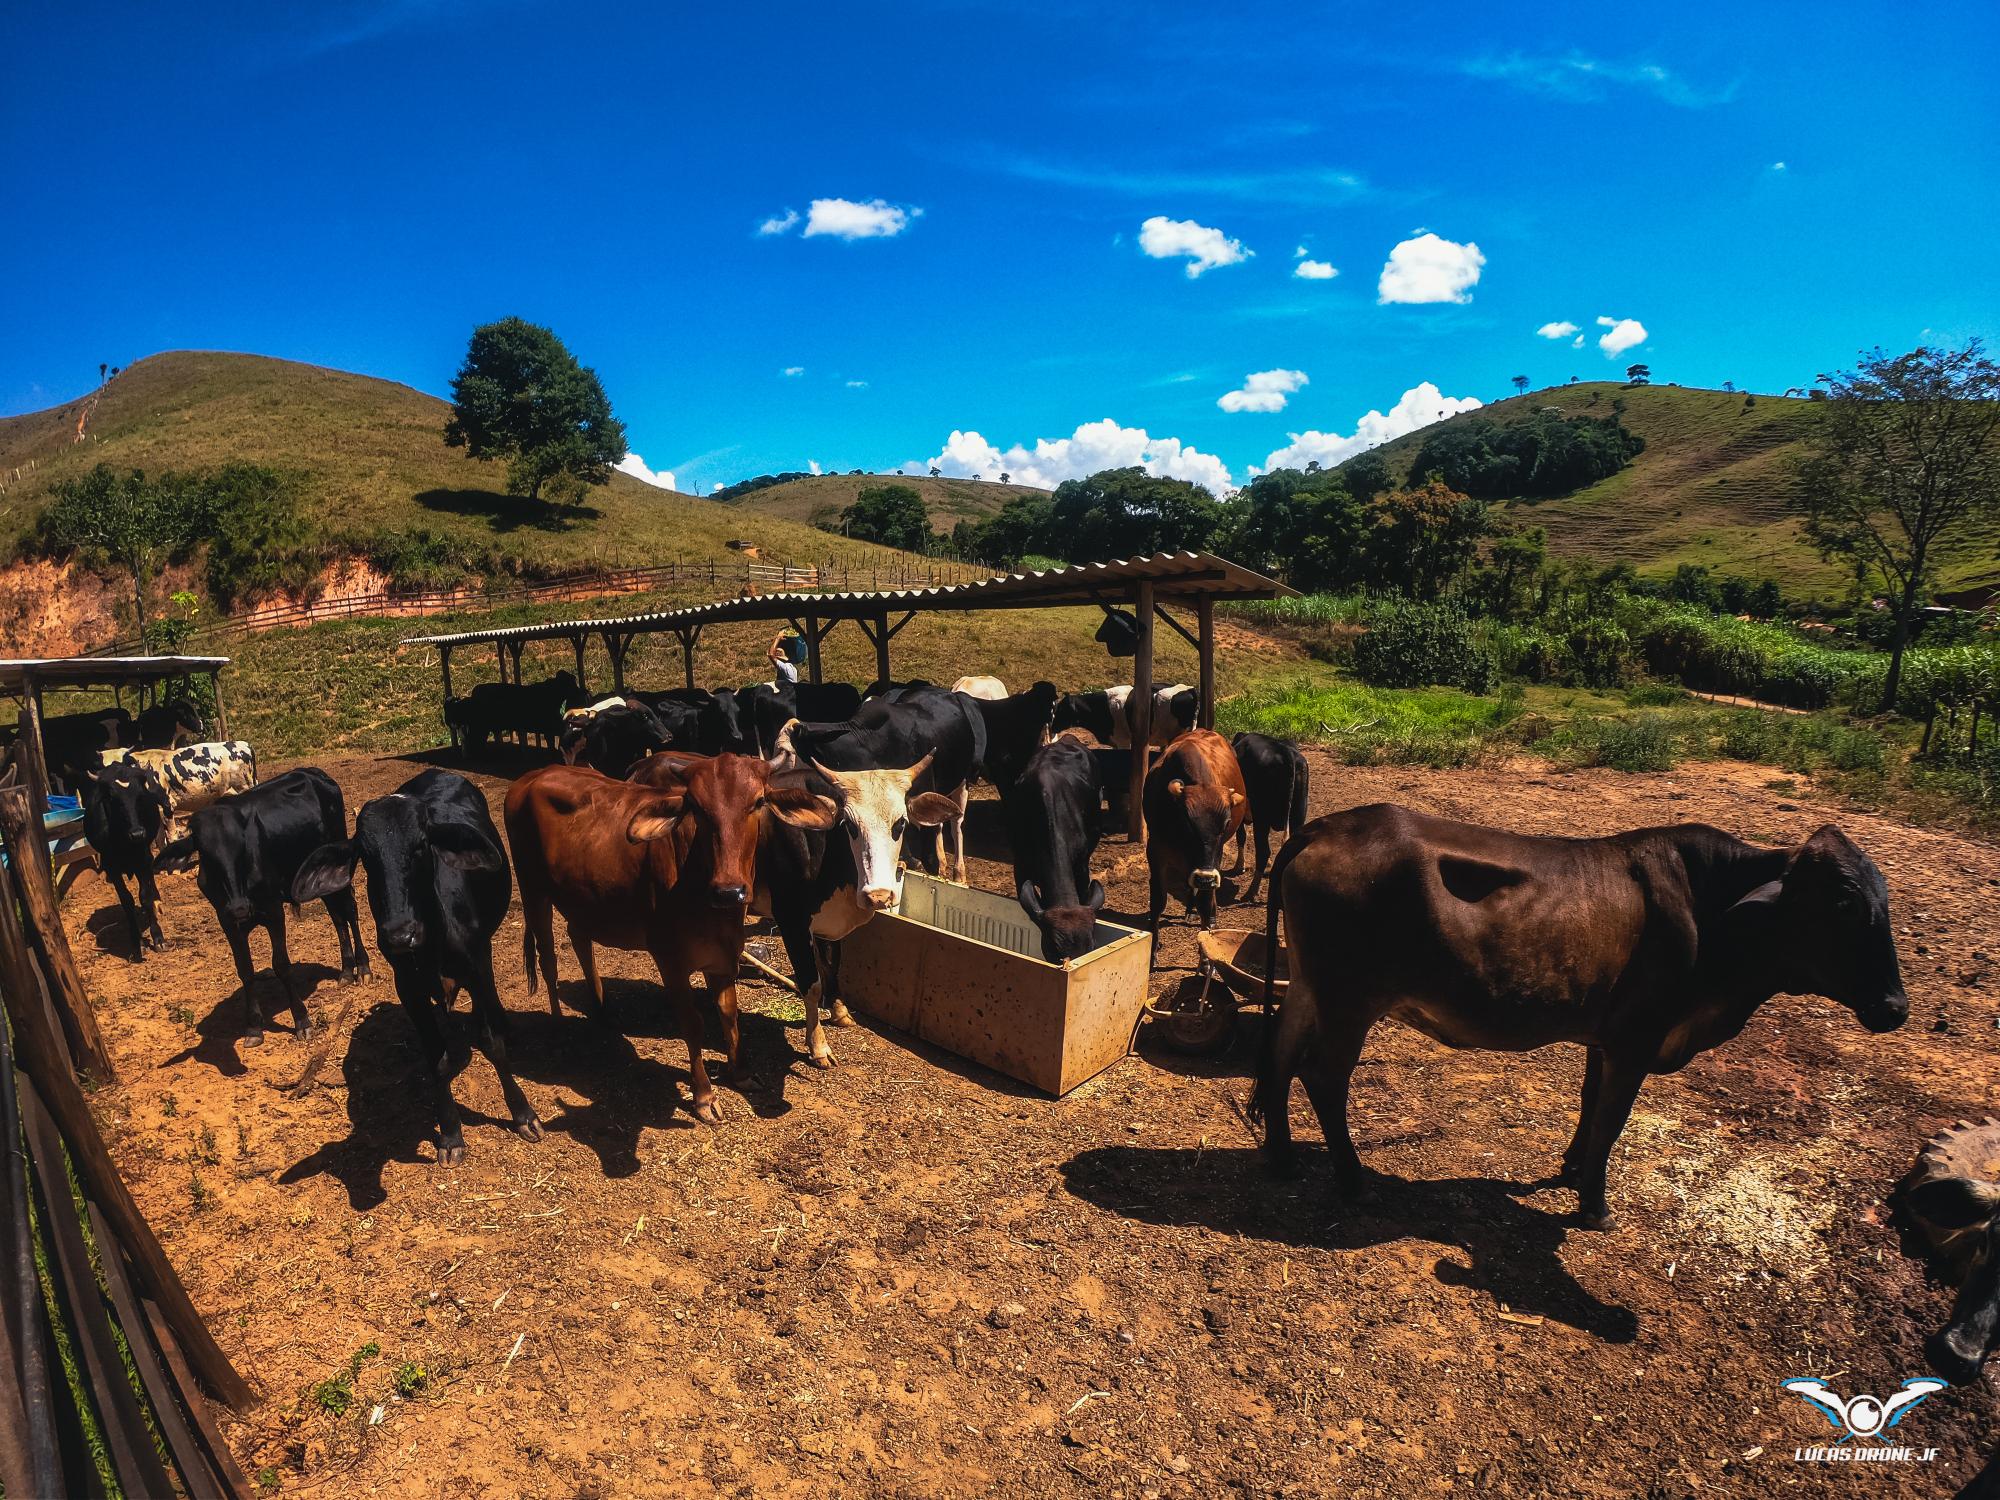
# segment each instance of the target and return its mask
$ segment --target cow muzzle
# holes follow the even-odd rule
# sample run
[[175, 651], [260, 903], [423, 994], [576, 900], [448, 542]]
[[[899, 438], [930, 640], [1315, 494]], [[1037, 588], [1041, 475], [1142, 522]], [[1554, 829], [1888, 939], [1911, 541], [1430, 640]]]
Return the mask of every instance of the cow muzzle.
[[873, 911], [888, 910], [896, 904], [896, 893], [893, 889], [877, 887], [869, 889], [862, 893], [861, 904], [867, 909]]
[[1897, 991], [1879, 999], [1857, 1005], [1854, 1009], [1857, 1018], [1870, 1032], [1880, 1034], [1899, 1029], [1908, 1018], [1909, 1004], [1906, 993]]
[[414, 921], [378, 927], [378, 940], [384, 952], [391, 954], [407, 954], [414, 953], [423, 946], [426, 934], [422, 923]]
[[1190, 876], [1190, 887], [1198, 891], [1206, 890], [1212, 892], [1219, 890], [1222, 882], [1221, 872], [1216, 868], [1195, 869]]
[[748, 895], [746, 887], [742, 885], [713, 886], [710, 891], [710, 904], [717, 909], [739, 909], [747, 903]]

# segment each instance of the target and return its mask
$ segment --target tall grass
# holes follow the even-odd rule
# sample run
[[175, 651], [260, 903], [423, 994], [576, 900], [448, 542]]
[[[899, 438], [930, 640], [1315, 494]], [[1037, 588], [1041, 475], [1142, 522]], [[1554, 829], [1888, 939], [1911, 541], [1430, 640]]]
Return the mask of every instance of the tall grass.
[[1521, 712], [1519, 691], [1485, 698], [1450, 689], [1393, 690], [1372, 688], [1344, 681], [1328, 682], [1302, 678], [1264, 683], [1218, 705], [1217, 728], [1227, 734], [1249, 729], [1286, 739], [1321, 744], [1351, 764], [1410, 763], [1437, 767], [1462, 766], [1477, 761], [1498, 733]]

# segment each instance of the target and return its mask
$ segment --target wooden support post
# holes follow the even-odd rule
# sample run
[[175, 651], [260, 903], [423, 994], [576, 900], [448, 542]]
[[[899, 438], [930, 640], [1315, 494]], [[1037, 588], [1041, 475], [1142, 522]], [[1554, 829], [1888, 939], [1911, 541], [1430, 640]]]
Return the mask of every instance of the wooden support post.
[[506, 648], [504, 641], [495, 640], [495, 646], [500, 682], [505, 683], [508, 679], [508, 672]]
[[453, 647], [446, 645], [439, 647], [444, 702], [448, 702], [454, 697], [451, 673], [451, 659]]
[[0, 834], [12, 862], [12, 882], [22, 904], [18, 917], [8, 895], [0, 898], [0, 975], [9, 975], [28, 962], [28, 945], [32, 942], [41, 955], [52, 991], [51, 996], [70, 1039], [78, 1068], [91, 1074], [99, 1083], [115, 1082], [115, 1072], [88, 997], [65, 938], [37, 819], [24, 792], [12, 788], [0, 793]]
[[885, 684], [891, 680], [891, 658], [890, 643], [891, 637], [886, 610], [875, 617], [871, 633], [875, 646], [877, 679]]
[[[817, 617], [809, 614], [805, 622], [806, 628], [805, 633], [808, 650], [808, 667], [809, 681], [817, 686], [822, 680], [821, 642], [824, 637]], [[831, 629], [831, 621], [826, 628]]]
[[43, 734], [40, 689], [31, 674], [24, 674], [18, 737], [22, 752], [24, 778], [35, 820], [36, 849], [46, 863], [46, 843], [43, 820], [49, 808], [50, 781]]
[[691, 627], [682, 627], [676, 631], [682, 647], [684, 659], [684, 679], [686, 688], [692, 690], [696, 687], [695, 653], [703, 627], [698, 624]]
[[1128, 799], [1128, 839], [1134, 843], [1142, 842], [1144, 835], [1143, 808], [1143, 788], [1148, 768], [1153, 705], [1154, 589], [1150, 579], [1137, 583], [1134, 598], [1137, 629], [1132, 695], [1127, 705], [1132, 747]]
[[570, 637], [574, 657], [575, 673], [579, 691], [587, 691], [587, 678], [585, 664], [585, 648], [586, 638], [583, 633], [577, 633]]
[[1199, 672], [1198, 681], [1198, 723], [1201, 728], [1213, 729], [1215, 705], [1213, 599], [1203, 594], [1197, 601]]
[[[512, 663], [512, 681], [517, 686], [523, 683], [522, 655], [525, 643], [517, 640], [503, 643]], [[525, 748], [530, 745], [531, 737], [527, 730], [518, 728], [513, 733], [518, 744]]]
[[215, 706], [217, 738], [224, 740], [229, 739], [227, 712], [222, 688], [220, 668], [210, 672], [212, 694]]
[[606, 631], [603, 636], [606, 651], [612, 664], [613, 690], [621, 695], [625, 690], [625, 673], [626, 657], [632, 637], [615, 632]]

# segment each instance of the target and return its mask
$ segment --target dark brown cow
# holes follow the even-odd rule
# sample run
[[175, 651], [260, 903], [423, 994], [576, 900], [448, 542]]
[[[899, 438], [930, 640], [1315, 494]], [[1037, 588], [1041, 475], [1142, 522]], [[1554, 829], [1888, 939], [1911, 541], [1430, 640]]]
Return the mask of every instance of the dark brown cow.
[[1848, 1008], [1873, 1032], [1897, 1028], [1908, 1015], [1881, 874], [1855, 845], [1829, 825], [1792, 850], [1758, 848], [1705, 825], [1676, 825], [1595, 838], [1530, 837], [1437, 818], [1392, 805], [1372, 805], [1315, 820], [1285, 846], [1273, 871], [1268, 921], [1273, 940], [1281, 906], [1290, 945], [1290, 985], [1278, 1025], [1268, 1029], [1253, 1109], [1266, 1119], [1266, 1153], [1280, 1169], [1292, 1166], [1288, 1101], [1293, 1073], [1303, 1073], [1343, 1192], [1359, 1188], [1363, 1173], [1346, 1125], [1349, 1079], [1371, 1025], [1389, 1015], [1450, 1046], [1522, 1051], [1566, 1041], [1589, 1049], [1580, 1118], [1557, 1181], [1576, 1186], [1586, 1226], [1607, 1225], [1606, 1161], [1647, 1074], [1675, 1072], [1695, 1056], [1735, 1036], [1776, 992], [1820, 994]]
[[744, 938], [744, 914], [754, 883], [759, 814], [766, 806], [787, 822], [818, 829], [830, 826], [837, 811], [830, 801], [771, 785], [762, 761], [727, 754], [688, 764], [675, 787], [659, 789], [618, 781], [584, 767], [548, 766], [515, 781], [505, 802], [505, 818], [525, 913], [524, 958], [531, 994], [536, 983], [537, 955], [554, 1010], [558, 1010], [552, 915], [561, 910], [574, 950], [602, 1014], [603, 992], [594, 961], [593, 944], [650, 952], [675, 1007], [689, 1052], [694, 1114], [707, 1123], [720, 1121], [714, 1091], [702, 1058], [703, 1018], [688, 976], [701, 971], [722, 1015], [729, 1077], [735, 1077], [739, 1059], [735, 986]]
[[1156, 931], [1170, 893], [1196, 915], [1204, 928], [1214, 927], [1221, 880], [1220, 861], [1223, 845], [1242, 825], [1247, 809], [1247, 791], [1242, 772], [1229, 742], [1211, 730], [1192, 729], [1172, 740], [1144, 780], [1143, 803], [1151, 893], [1149, 923]]

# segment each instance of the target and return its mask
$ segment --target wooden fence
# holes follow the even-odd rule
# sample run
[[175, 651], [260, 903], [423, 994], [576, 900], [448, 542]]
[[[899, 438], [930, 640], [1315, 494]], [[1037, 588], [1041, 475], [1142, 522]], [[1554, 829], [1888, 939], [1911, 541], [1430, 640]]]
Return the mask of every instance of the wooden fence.
[[[807, 567], [752, 561], [675, 562], [640, 568], [581, 570], [554, 578], [496, 586], [408, 592], [386, 590], [252, 610], [197, 627], [188, 640], [211, 641], [279, 628], [296, 628], [333, 620], [432, 616], [520, 603], [570, 602], [684, 586], [738, 591], [787, 590], [843, 591], [931, 587], [989, 577], [991, 571], [964, 563], [914, 558], [877, 568]], [[123, 655], [138, 649], [137, 639], [126, 639], [93, 648], [91, 655]]]
[[24, 789], [0, 788], [0, 984], [6, 1024], [0, 1026], [0, 1371], [0, 1487], [8, 1497], [123, 1494], [247, 1500], [253, 1493], [223, 1440], [210, 1401], [246, 1413], [259, 1399], [212, 1337], [109, 1156], [79, 1079], [109, 1084], [113, 1072], [59, 919], [46, 848]]

